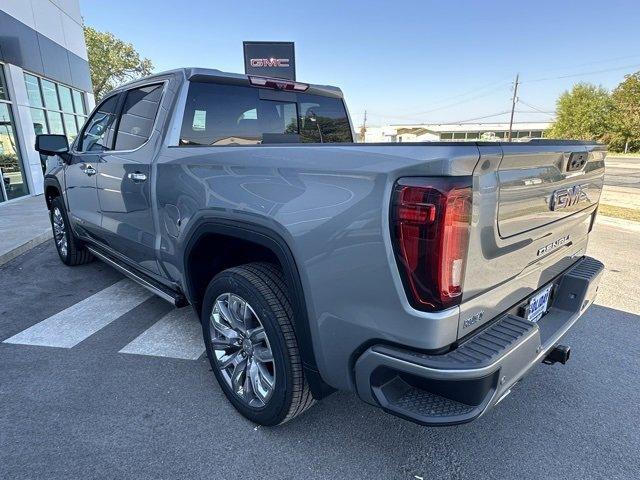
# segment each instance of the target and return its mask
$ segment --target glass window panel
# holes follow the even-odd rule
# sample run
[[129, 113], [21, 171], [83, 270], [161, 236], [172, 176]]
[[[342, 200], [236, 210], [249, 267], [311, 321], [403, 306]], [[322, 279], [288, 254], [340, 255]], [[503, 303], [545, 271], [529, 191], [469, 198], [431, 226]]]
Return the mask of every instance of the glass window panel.
[[25, 74], [25, 80], [29, 102], [32, 107], [43, 107], [43, 103], [41, 93], [40, 91], [38, 78], [32, 75]]
[[162, 93], [162, 85], [151, 85], [128, 91], [119, 123], [116, 139], [115, 150], [132, 150], [137, 148], [144, 144], [151, 137], [152, 130]]
[[64, 112], [73, 113], [74, 111], [71, 90], [67, 87], [58, 84], [58, 89], [62, 111]]
[[75, 113], [82, 114], [82, 115], [86, 114], [86, 111], [83, 96], [80, 91], [74, 90], [72, 92], [74, 105], [74, 109]]
[[453, 135], [453, 139], [459, 140], [464, 139], [465, 139], [465, 132], [455, 132]]
[[2, 70], [4, 68], [3, 67], [0, 63], [0, 99], [3, 100], [9, 100], [8, 95], [8, 93], [6, 87], [6, 82], [4, 78], [4, 74]]
[[35, 133], [37, 135], [44, 134], [48, 133], [48, 128], [46, 123], [44, 110], [32, 108], [30, 110]]
[[0, 168], [2, 180], [8, 199], [13, 199], [28, 194], [28, 187], [25, 179], [21, 161], [18, 155], [18, 149], [15, 138], [12, 121], [8, 105], [0, 102]]
[[56, 84], [47, 80], [42, 79], [41, 83], [45, 106], [47, 109], [60, 110], [60, 106], [56, 90]]
[[351, 131], [342, 99], [304, 93], [296, 93], [297, 102], [260, 98], [260, 89], [250, 87], [191, 82], [182, 127], [180, 145], [234, 145], [297, 140], [302, 143], [313, 142], [335, 143], [352, 141]]
[[67, 136], [69, 140], [69, 143], [73, 142], [73, 141], [77, 135], [78, 131], [75, 120], [74, 115], [68, 114], [63, 114], [63, 120]]
[[453, 137], [453, 133], [441, 133], [440, 138], [442, 140], [451, 140]]
[[118, 102], [119, 95], [114, 95], [104, 101], [90, 118], [78, 145], [79, 150], [84, 151], [99, 151], [111, 149], [113, 135], [111, 133], [114, 126], [115, 112]]
[[80, 132], [84, 125], [86, 120], [86, 117], [84, 116], [76, 116], [77, 131]]
[[49, 133], [54, 134], [64, 134], [62, 118], [60, 113], [48, 111], [46, 112], [49, 125]]

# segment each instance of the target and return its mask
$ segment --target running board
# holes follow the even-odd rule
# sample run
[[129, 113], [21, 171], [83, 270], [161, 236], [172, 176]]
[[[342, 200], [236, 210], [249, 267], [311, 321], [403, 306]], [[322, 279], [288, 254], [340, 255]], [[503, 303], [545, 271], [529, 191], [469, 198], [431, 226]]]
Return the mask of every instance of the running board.
[[154, 281], [143, 274], [137, 273], [119, 263], [106, 254], [91, 246], [85, 247], [97, 258], [106, 263], [145, 288], [166, 301], [179, 308], [187, 306], [189, 303], [183, 295], [158, 284]]

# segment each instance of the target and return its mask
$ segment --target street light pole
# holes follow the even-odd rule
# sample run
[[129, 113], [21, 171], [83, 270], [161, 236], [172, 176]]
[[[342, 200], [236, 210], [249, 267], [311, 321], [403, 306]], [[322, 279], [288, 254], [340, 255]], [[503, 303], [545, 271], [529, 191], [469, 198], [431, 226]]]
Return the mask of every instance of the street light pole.
[[517, 74], [515, 80], [514, 90], [512, 100], [512, 106], [509, 126], [508, 137], [508, 142], [512, 142], [512, 131], [514, 115], [516, 102], [517, 102], [517, 94], [519, 82], [519, 74]]

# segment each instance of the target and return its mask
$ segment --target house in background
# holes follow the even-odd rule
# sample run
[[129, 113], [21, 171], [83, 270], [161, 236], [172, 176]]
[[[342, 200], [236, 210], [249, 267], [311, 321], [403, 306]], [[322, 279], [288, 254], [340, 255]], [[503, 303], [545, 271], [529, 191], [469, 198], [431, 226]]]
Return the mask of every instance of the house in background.
[[[377, 127], [367, 127], [363, 141], [368, 143], [391, 142], [459, 141], [501, 141], [508, 138], [509, 123], [459, 123], [457, 124], [414, 124], [392, 125]], [[518, 122], [513, 124], [512, 133], [512, 139], [522, 141], [534, 138], [543, 138], [545, 130], [549, 128], [552, 122]]]

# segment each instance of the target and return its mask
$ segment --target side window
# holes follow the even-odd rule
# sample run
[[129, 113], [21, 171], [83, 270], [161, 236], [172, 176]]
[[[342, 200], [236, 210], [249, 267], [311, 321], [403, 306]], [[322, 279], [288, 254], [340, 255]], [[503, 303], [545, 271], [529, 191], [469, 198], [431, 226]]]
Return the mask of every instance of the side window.
[[102, 102], [96, 111], [87, 122], [78, 146], [79, 151], [99, 151], [111, 149], [110, 143], [113, 135], [109, 134], [114, 124], [117, 105], [119, 96], [115, 95]]
[[116, 136], [115, 150], [132, 150], [138, 148], [146, 142], [151, 135], [162, 94], [163, 84], [156, 84], [130, 90], [127, 92]]

